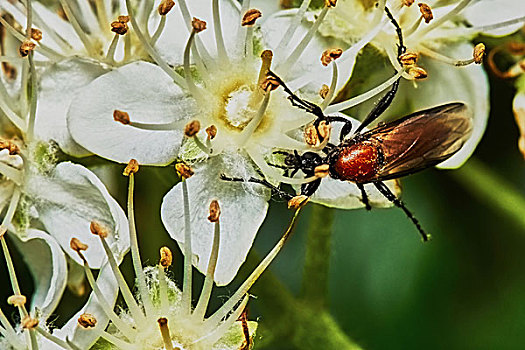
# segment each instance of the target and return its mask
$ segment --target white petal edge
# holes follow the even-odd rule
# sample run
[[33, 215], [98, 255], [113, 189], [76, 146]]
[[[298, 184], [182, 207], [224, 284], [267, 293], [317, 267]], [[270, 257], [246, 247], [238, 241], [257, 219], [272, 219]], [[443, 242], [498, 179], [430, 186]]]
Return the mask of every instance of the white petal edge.
[[31, 273], [35, 286], [35, 290], [32, 296], [31, 309], [38, 308], [44, 320], [53, 312], [58, 304], [66, 286], [67, 280], [67, 265], [64, 253], [60, 246], [54, 238], [44, 231], [33, 229], [29, 229], [24, 233], [9, 232], [8, 237], [15, 243]]
[[[192, 235], [192, 249], [194, 256], [194, 264], [201, 273], [206, 273], [213, 240], [214, 225], [207, 220], [209, 213], [209, 204], [214, 199], [218, 200], [221, 208], [220, 226], [221, 234], [218, 260], [214, 278], [217, 285], [228, 285], [236, 275], [238, 270], [244, 261], [251, 247], [256, 234], [266, 215], [270, 191], [262, 186], [228, 182], [219, 179], [219, 174], [224, 173], [230, 176], [239, 176], [245, 178], [257, 175], [249, 160], [237, 154], [230, 154], [215, 157], [205, 162], [195, 166], [195, 175], [187, 180], [190, 205], [190, 212]], [[161, 218], [170, 236], [175, 239], [183, 252], [184, 238], [184, 215], [182, 195], [182, 183], [179, 183], [168, 192], [164, 198], [161, 209]]]

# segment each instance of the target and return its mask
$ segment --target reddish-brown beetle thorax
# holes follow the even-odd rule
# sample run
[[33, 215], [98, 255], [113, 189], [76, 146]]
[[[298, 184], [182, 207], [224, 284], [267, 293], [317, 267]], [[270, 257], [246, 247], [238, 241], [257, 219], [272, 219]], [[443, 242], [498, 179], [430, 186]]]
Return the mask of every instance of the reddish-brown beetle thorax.
[[379, 156], [377, 147], [369, 143], [358, 143], [351, 146], [343, 148], [340, 152], [332, 165], [332, 171], [336, 173], [337, 177], [341, 180], [357, 182], [366, 182], [373, 178], [377, 173], [379, 165]]

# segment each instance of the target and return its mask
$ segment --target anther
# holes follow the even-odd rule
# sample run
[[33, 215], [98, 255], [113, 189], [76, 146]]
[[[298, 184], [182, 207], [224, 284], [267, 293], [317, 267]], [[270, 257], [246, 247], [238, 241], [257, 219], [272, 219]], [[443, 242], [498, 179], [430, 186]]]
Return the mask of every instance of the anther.
[[165, 269], [172, 265], [172, 263], [173, 259], [171, 250], [167, 247], [165, 246], [160, 248], [160, 260], [159, 262], [161, 266]]
[[303, 206], [309, 201], [309, 197], [304, 195], [299, 195], [294, 197], [288, 201], [288, 208], [291, 209], [297, 209]]
[[4, 140], [0, 140], [0, 150], [6, 149], [8, 150], [10, 155], [16, 155], [20, 153], [20, 150], [18, 146], [14, 143], [10, 141]]
[[82, 314], [81, 314], [77, 321], [80, 326], [86, 329], [93, 328], [96, 326], [97, 322], [97, 320], [94, 315], [86, 313]]
[[256, 9], [249, 9], [244, 15], [242, 19], [241, 25], [244, 26], [253, 26], [258, 18], [260, 18], [262, 15], [261, 11], [260, 11]]
[[221, 212], [219, 204], [217, 200], [213, 200], [210, 204], [209, 209], [209, 213], [208, 220], [211, 222], [215, 222], [219, 221], [220, 213]]
[[178, 174], [185, 179], [187, 179], [194, 175], [194, 171], [193, 170], [190, 166], [183, 162], [180, 162], [175, 164], [175, 167]]
[[399, 60], [400, 60], [403, 66], [410, 66], [415, 65], [418, 59], [418, 54], [414, 52], [407, 52], [399, 56]]
[[198, 33], [206, 29], [206, 22], [201, 20], [194, 17], [193, 18], [192, 23], [192, 27], [195, 32]]
[[214, 139], [217, 133], [217, 127], [214, 125], [210, 125], [209, 127], [205, 129], [205, 130], [207, 134], [209, 139], [212, 140]]
[[267, 76], [260, 85], [262, 89], [262, 90], [267, 92], [272, 91], [278, 88], [280, 84], [278, 80], [275, 78], [271, 76]]
[[29, 55], [29, 53], [35, 49], [36, 45], [35, 43], [29, 40], [25, 40], [21, 45], [19, 48], [19, 52], [22, 57], [25, 57]]
[[432, 10], [430, 6], [424, 3], [418, 3], [419, 8], [423, 18], [427, 24], [433, 19], [433, 15]]
[[402, 4], [405, 6], [409, 7], [416, 1], [414, 0], [402, 0]]
[[40, 30], [36, 28], [32, 28], [31, 31], [31, 38], [36, 41], [39, 42], [42, 38], [43, 35], [41, 30]]
[[196, 135], [200, 130], [200, 122], [197, 120], [193, 120], [195, 121], [192, 121], [187, 124], [186, 125], [184, 129], [184, 133], [186, 137], [192, 137]]
[[323, 84], [319, 92], [319, 94], [321, 98], [325, 99], [328, 94], [330, 90], [328, 85], [324, 84]]
[[158, 11], [159, 15], [163, 16], [168, 14], [170, 10], [174, 7], [175, 3], [173, 0], [164, 0], [159, 4], [158, 9]]
[[261, 54], [261, 58], [262, 62], [261, 67], [258, 78], [258, 84], [262, 84], [264, 80], [265, 80], [269, 70], [270, 70], [273, 57], [273, 52], [270, 50], [264, 50]]
[[125, 16], [121, 15], [122, 16], [118, 16], [117, 21], [112, 22], [111, 25], [111, 31], [112, 31], [119, 35], [123, 35], [126, 34], [129, 29], [128, 25], [127, 24], [130, 20], [129, 16]]
[[70, 244], [71, 249], [76, 252], [79, 253], [88, 249], [88, 245], [87, 245], [83, 243], [77, 238], [76, 239], [75, 237], [71, 239]]
[[337, 2], [337, 0], [325, 0], [325, 6], [328, 7], [335, 7]]
[[428, 75], [428, 74], [423, 68], [416, 66], [414, 66], [409, 68], [408, 73], [411, 76], [415, 79], [425, 79]]
[[18, 295], [14, 294], [16, 295], [9, 296], [7, 300], [8, 304], [18, 307], [20, 307], [26, 304], [27, 299], [26, 298], [24, 295]]
[[168, 325], [167, 326], [168, 321], [167, 318], [162, 317], [157, 320], [157, 322], [158, 322], [162, 338], [163, 338], [164, 345], [166, 350], [174, 350], [173, 346]]
[[139, 168], [139, 164], [136, 159], [131, 159], [128, 163], [123, 172], [124, 177], [125, 176], [129, 176], [130, 174], [134, 174], [138, 172]]
[[321, 61], [324, 66], [327, 66], [329, 63], [338, 58], [342, 55], [343, 51], [342, 49], [328, 49], [323, 52], [323, 53], [321, 57]]
[[309, 146], [317, 147], [321, 145], [321, 142], [327, 140], [330, 136], [331, 130], [331, 126], [329, 125], [324, 120], [319, 123], [317, 127], [313, 124], [308, 125], [305, 129], [304, 134], [305, 141]]
[[39, 322], [40, 321], [36, 318], [33, 318], [28, 315], [22, 319], [21, 324], [22, 328], [25, 329], [33, 329], [38, 326]]
[[94, 234], [100, 236], [101, 238], [105, 238], [108, 236], [108, 232], [107, 228], [103, 226], [103, 225], [96, 221], [92, 221], [90, 224], [90, 231]]
[[323, 164], [314, 168], [314, 173], [316, 177], [320, 178], [324, 178], [328, 176], [329, 174], [329, 165], [327, 164]]
[[474, 48], [473, 55], [473, 59], [476, 64], [481, 64], [483, 60], [483, 58], [485, 54], [485, 45], [482, 43], [478, 43]]
[[121, 123], [125, 125], [129, 125], [131, 123], [130, 118], [128, 113], [120, 110], [114, 110], [113, 115], [113, 119], [116, 121]]

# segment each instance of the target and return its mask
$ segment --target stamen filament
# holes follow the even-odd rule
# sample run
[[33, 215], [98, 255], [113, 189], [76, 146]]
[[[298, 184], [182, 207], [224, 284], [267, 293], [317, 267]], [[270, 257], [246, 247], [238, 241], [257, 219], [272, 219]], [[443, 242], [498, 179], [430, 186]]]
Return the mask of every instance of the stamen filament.
[[24, 1], [26, 8], [26, 39], [29, 40], [31, 39], [33, 20], [33, 16], [32, 5], [31, 0], [26, 0]]
[[[235, 53], [242, 57], [246, 57], [246, 52], [251, 52], [246, 49], [248, 41], [247, 31], [250, 27], [239, 25], [235, 40], [236, 44], [236, 49]], [[241, 23], [245, 13], [249, 10], [250, 6], [250, 0], [244, 0], [242, 4], [241, 10], [239, 14], [238, 23]]]
[[115, 34], [111, 42], [107, 52], [106, 59], [110, 64], [114, 64], [115, 62], [114, 57], [116, 49], [119, 39], [120, 35], [119, 34]]
[[217, 325], [233, 308], [246, 294], [251, 287], [274, 259], [280, 251], [292, 233], [297, 217], [300, 212], [302, 207], [299, 207], [295, 212], [293, 217], [285, 233], [274, 247], [255, 269], [252, 273], [237, 290], [212, 316], [204, 322], [211, 325]]
[[[26, 129], [26, 125], [25, 121], [21, 118], [7, 105], [6, 101], [10, 101], [12, 99], [7, 95], [6, 97], [7, 92], [6, 90], [4, 95], [4, 91], [0, 90], [0, 110], [2, 110], [7, 118], [20, 130], [25, 131]], [[0, 173], [3, 173], [2, 166], [0, 162]]]
[[194, 40], [196, 32], [194, 28], [191, 33], [185, 48], [184, 53], [183, 61], [185, 81], [188, 89], [195, 99], [199, 101], [203, 101], [202, 94], [198, 87], [194, 83], [190, 66], [190, 52], [191, 46]]
[[404, 36], [408, 37], [417, 30], [422, 22], [423, 18], [421, 15], [420, 17], [413, 23], [414, 24], [404, 31]]
[[166, 274], [163, 266], [159, 264], [158, 266], [159, 280], [160, 301], [161, 305], [161, 310], [163, 311], [168, 310], [169, 306], [168, 290], [166, 278]]
[[473, 27], [460, 29], [443, 29], [442, 36], [447, 38], [450, 31], [450, 35], [459, 36], [459, 35], [463, 36], [467, 36], [473, 34], [489, 31], [502, 28], [516, 24], [520, 23], [525, 22], [525, 16], [497, 23], [489, 25]]
[[[190, 13], [185, 0], [179, 0], [178, 2], [181, 13], [184, 20], [187, 26], [188, 32], [192, 32], [192, 17]], [[198, 49], [201, 54], [203, 59], [207, 66], [211, 66], [214, 62], [206, 48], [198, 36], [195, 40]]]
[[328, 114], [339, 112], [346, 109], [350, 108], [363, 102], [373, 97], [389, 87], [402, 75], [403, 71], [399, 71], [399, 72], [381, 84], [370, 90], [364, 93], [342, 102], [328, 106], [325, 111]]
[[131, 23], [136, 33], [139, 40], [142, 44], [148, 53], [152, 58], [172, 79], [175, 83], [181, 87], [186, 88], [186, 84], [185, 80], [170, 67], [168, 65], [160, 56], [156, 49], [152, 46], [149, 39], [147, 39], [140, 29], [134, 16], [130, 2], [130, 0], [126, 0], [126, 4]]
[[104, 0], [95, 0], [95, 5], [97, 13], [97, 16], [100, 28], [103, 33], [107, 28], [107, 24], [110, 22], [108, 18], [108, 9], [106, 9], [105, 5]]
[[59, 0], [61, 4], [65, 14], [72, 26], [78, 36], [82, 42], [87, 52], [93, 55], [97, 54], [89, 38], [85, 32], [81, 27], [77, 19], [74, 15], [69, 4], [69, 0]]
[[137, 347], [130, 343], [124, 341], [111, 334], [110, 334], [105, 331], [104, 330], [101, 334], [101, 338], [113, 344], [119, 348], [120, 349], [132, 350], [137, 349]]
[[35, 329], [37, 333], [59, 346], [65, 349], [71, 350], [72, 349], [70, 345], [64, 341], [57, 337], [51, 334], [40, 326], [37, 326]]
[[213, 14], [214, 30], [219, 60], [221, 61], [221, 65], [229, 63], [229, 59], [227, 54], [223, 36], [222, 31], [222, 27], [220, 17], [220, 12], [218, 2], [218, 0], [213, 0], [212, 7]]
[[214, 275], [217, 263], [220, 240], [220, 221], [216, 221], [214, 227], [214, 234], [212, 246], [212, 250], [211, 251], [204, 283], [198, 302], [194, 310], [193, 314], [195, 318], [199, 321], [203, 320], [205, 315], [212, 290], [214, 282]]
[[151, 38], [151, 44], [153, 47], [156, 43], [161, 34], [165, 27], [166, 21], [166, 15], [162, 15], [158, 25], [152, 37]]
[[244, 146], [249, 139], [260, 124], [263, 118], [268, 106], [270, 97], [270, 92], [268, 91], [265, 95], [256, 115], [249, 123], [244, 129], [241, 133], [239, 137], [239, 145]]
[[427, 26], [419, 31], [418, 32], [418, 36], [422, 37], [431, 31], [440, 26], [445, 22], [458, 14], [474, 0], [463, 0], [450, 11], [446, 14], [434, 20]]
[[29, 101], [29, 112], [27, 130], [26, 137], [28, 141], [32, 141], [34, 134], [34, 129], [36, 117], [37, 97], [37, 82], [36, 71], [34, 63], [34, 52], [30, 52], [28, 56], [28, 61], [30, 72], [30, 78], [29, 82], [31, 87], [31, 95]]
[[169, 321], [165, 318], [160, 318], [158, 321], [159, 327], [163, 341], [165, 350], [174, 350], [170, 334], [170, 331], [167, 322]]
[[309, 30], [300, 42], [285, 61], [282, 64], [278, 65], [279, 69], [280, 70], [285, 72], [289, 70], [291, 67], [299, 58], [308, 45], [324, 19], [328, 13], [329, 7], [325, 6], [316, 20]]
[[338, 77], [338, 69], [337, 65], [335, 61], [332, 61], [332, 78], [330, 87], [328, 92], [320, 107], [323, 111], [325, 110], [332, 100], [333, 96], [334, 98], [335, 90], [337, 85]]
[[[82, 22], [86, 25], [88, 30], [90, 34], [96, 33], [99, 28], [99, 22], [89, 2], [85, 1], [76, 1], [77, 7], [80, 11], [80, 15], [78, 17], [83, 19]], [[102, 28], [103, 32], [107, 28]]]
[[437, 52], [423, 45], [420, 45], [419, 49], [420, 53], [426, 55], [444, 63], [455, 66], [466, 66], [470, 64], [474, 63], [474, 59], [472, 58], [464, 60], [458, 60], [448, 57]]
[[131, 58], [131, 48], [132, 50], [131, 36], [129, 35], [125, 35], [124, 38], [124, 61], [126, 62], [130, 60]]
[[113, 254], [107, 242], [103, 236], [99, 236], [102, 243], [104, 249], [108, 258], [108, 261], [121, 291], [123, 297], [130, 311], [137, 322], [137, 323], [146, 322], [146, 319], [142, 311], [136, 302], [122, 274], [119, 269]]
[[208, 155], [212, 155], [214, 152], [213, 148], [211, 148], [211, 141], [206, 145], [202, 142], [198, 136], [199, 135], [195, 135], [193, 138], [195, 143], [199, 148], [202, 151]]
[[288, 45], [298, 27], [306, 12], [311, 1], [312, 0], [304, 0], [289, 25], [285, 33], [282, 38], [277, 47], [276, 52], [285, 52], [285, 49]]
[[22, 62], [24, 59], [20, 57], [10, 56], [0, 55], [0, 62], [17, 63]]
[[127, 210], [129, 226], [130, 242], [132, 260], [139, 291], [143, 305], [144, 305], [146, 315], [151, 315], [153, 311], [153, 307], [152, 302], [149, 296], [149, 292], [147, 287], [146, 280], [142, 266], [138, 244], [134, 215], [134, 174], [130, 172], [129, 177], [128, 197], [127, 204]]
[[137, 333], [135, 329], [134, 329], [122, 320], [119, 317], [113, 310], [107, 301], [104, 295], [98, 286], [96, 282], [92, 272], [88, 265], [85, 259], [83, 266], [87, 281], [94, 293], [97, 298], [97, 300], [105, 314], [106, 314], [116, 328], [125, 336], [130, 340], [135, 339]]
[[[4, 217], [0, 226], [0, 237], [3, 238], [9, 227], [12, 221], [19, 203], [21, 196], [21, 192], [19, 188], [15, 187], [11, 196], [10, 202], [6, 213]], [[20, 295], [20, 290], [16, 281], [16, 275], [11, 276], [11, 281], [13, 285], [13, 290], [15, 294]], [[12, 271], [14, 275], [14, 273], [14, 265], [11, 270], [10, 268], [10, 276]], [[8, 251], [4, 251], [4, 253], [8, 254]], [[8, 257], [6, 254], [6, 260]], [[7, 267], [9, 268], [9, 262]]]
[[184, 242], [184, 275], [183, 280], [182, 303], [182, 311], [188, 315], [191, 315], [192, 285], [192, 258], [193, 254], [191, 244], [191, 226], [190, 215], [189, 198], [187, 185], [187, 181], [183, 179], [182, 182], [182, 190], [183, 200], [185, 229]]

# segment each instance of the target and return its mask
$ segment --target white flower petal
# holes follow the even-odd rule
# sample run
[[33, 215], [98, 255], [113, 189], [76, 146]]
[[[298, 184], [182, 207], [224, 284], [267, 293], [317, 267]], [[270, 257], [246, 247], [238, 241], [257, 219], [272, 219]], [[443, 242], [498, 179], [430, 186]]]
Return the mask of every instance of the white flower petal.
[[[182, 15], [180, 4], [177, 4], [166, 17], [166, 24], [164, 29], [156, 44], [156, 47], [161, 55], [169, 64], [176, 65], [182, 64], [184, 51], [190, 33], [187, 28], [187, 24]], [[206, 49], [213, 57], [217, 57], [217, 46], [214, 31], [212, 0], [191, 0], [186, 2], [191, 16], [207, 22], [207, 29], [198, 34], [198, 39], [202, 41]], [[222, 31], [226, 48], [228, 53], [232, 54], [236, 44], [235, 40], [240, 23], [239, 6], [238, 2], [233, 0], [220, 0], [219, 5]], [[159, 19], [159, 14], [155, 11], [152, 15], [150, 26], [150, 32], [154, 33]], [[177, 36], [172, 34], [177, 32]]]
[[75, 96], [78, 90], [84, 87], [96, 78], [109, 70], [95, 61], [89, 61], [78, 58], [73, 58], [56, 63], [45, 70], [41, 77], [40, 86], [38, 94], [38, 100], [35, 125], [35, 135], [42, 140], [55, 140], [64, 152], [76, 156], [85, 156], [91, 153], [79, 145], [72, 139], [68, 129], [67, 129], [66, 116], [69, 106]]
[[[87, 149], [100, 156], [117, 162], [126, 163], [133, 158], [141, 164], [166, 164], [175, 159], [183, 136], [182, 129], [194, 111], [192, 100], [180, 90], [163, 70], [157, 66], [144, 62], [134, 62], [101, 76], [79, 92], [76, 101], [72, 103], [68, 115], [68, 127], [74, 140]], [[181, 123], [173, 125], [173, 130], [147, 130], [121, 124], [113, 119], [113, 110], [120, 110], [128, 113], [132, 122], [156, 124]]]
[[[318, 189], [311, 198], [311, 202], [322, 204], [326, 206], [341, 209], [352, 209], [365, 207], [361, 199], [361, 193], [357, 186], [351, 182], [341, 181], [330, 178], [326, 178], [321, 181], [321, 184]], [[391, 207], [393, 204], [378, 191], [372, 183], [364, 185], [368, 196], [369, 202], [372, 207], [381, 208]], [[399, 194], [400, 189], [396, 181], [392, 180], [390, 181], [386, 181], [385, 183], [394, 194]]]
[[119, 259], [129, 249], [129, 231], [128, 224], [125, 214], [118, 204], [108, 193], [101, 181], [90, 171], [82, 166], [66, 162], [57, 165], [50, 176], [34, 175], [29, 176], [25, 188], [27, 193], [33, 200], [39, 214], [39, 219], [44, 225], [49, 233], [57, 240], [68, 255], [78, 263], [82, 265], [82, 260], [70, 247], [70, 241], [74, 236], [90, 247], [83, 253], [91, 268], [99, 268], [106, 257], [99, 238], [91, 233], [90, 228], [91, 221], [96, 221], [107, 227], [109, 231], [108, 242]]
[[20, 252], [33, 277], [35, 286], [35, 290], [32, 296], [31, 309], [32, 311], [35, 307], [39, 309], [44, 321], [53, 312], [58, 304], [66, 286], [67, 276], [67, 265], [64, 253], [58, 243], [46, 232], [34, 229], [30, 229], [22, 234], [17, 234], [13, 233], [8, 235], [14, 242]]
[[[248, 184], [226, 182], [219, 179], [219, 174], [224, 173], [230, 176], [238, 176], [243, 177], [258, 176], [248, 159], [237, 154], [230, 154], [214, 157], [206, 162], [195, 165], [195, 175], [187, 180], [190, 203], [190, 211], [192, 235], [192, 250], [196, 259], [194, 264], [202, 273], [206, 272], [212, 245], [214, 225], [207, 220], [209, 213], [209, 204], [213, 199], [217, 199], [221, 208], [220, 226], [221, 230], [221, 235], [218, 260], [215, 275], [215, 282], [219, 285], [225, 285], [231, 282], [245, 259], [251, 246], [256, 234], [266, 215], [270, 191], [266, 189], [256, 185], [257, 192], [251, 190]], [[162, 220], [171, 237], [175, 239], [183, 251], [184, 237], [184, 216], [182, 194], [182, 184], [178, 183], [164, 198], [161, 209]]]
[[[304, 22], [297, 28], [288, 46], [283, 50], [276, 50], [281, 40], [283, 35], [292, 21], [295, 11], [281, 11], [266, 19], [261, 25], [261, 30], [263, 37], [263, 45], [268, 45], [270, 49], [274, 50], [274, 56], [273, 65], [276, 73], [278, 74], [295, 89], [301, 88], [307, 93], [313, 96], [317, 96], [320, 89], [323, 84], [330, 86], [332, 78], [332, 70], [331, 66], [326, 67], [322, 65], [320, 60], [324, 50], [332, 48], [339, 48], [346, 49], [348, 45], [338, 41], [328, 38], [324, 38], [318, 35], [313, 38], [298, 59], [297, 59], [288, 70], [279, 69], [279, 65], [283, 63], [308, 31], [312, 23]], [[339, 76], [336, 89], [337, 92], [346, 84], [352, 73], [355, 62], [355, 56], [351, 55], [347, 55], [336, 61], [338, 66]], [[297, 83], [291, 82], [295, 79], [299, 79]]]
[[[521, 0], [484, 0], [482, 1], [477, 1], [463, 11], [462, 14], [469, 23], [476, 27], [487, 26], [514, 19], [525, 15], [525, 2]], [[502, 36], [510, 34], [516, 31], [523, 26], [523, 23], [519, 23], [499, 29], [484, 31], [483, 34], [495, 36]]]
[[[109, 320], [99, 303], [97, 297], [92, 292], [85, 306], [70, 319], [61, 329], [54, 332], [55, 335], [64, 340], [69, 339], [77, 346], [81, 349], [89, 349], [96, 341], [100, 337], [101, 332], [105, 330]], [[110, 267], [108, 264], [104, 264], [99, 274], [96, 282], [99, 289], [101, 290], [106, 302], [112, 306], [115, 304], [118, 293], [118, 284]], [[93, 314], [97, 320], [96, 327], [89, 329], [85, 329], [78, 325], [78, 319], [84, 313]]]

